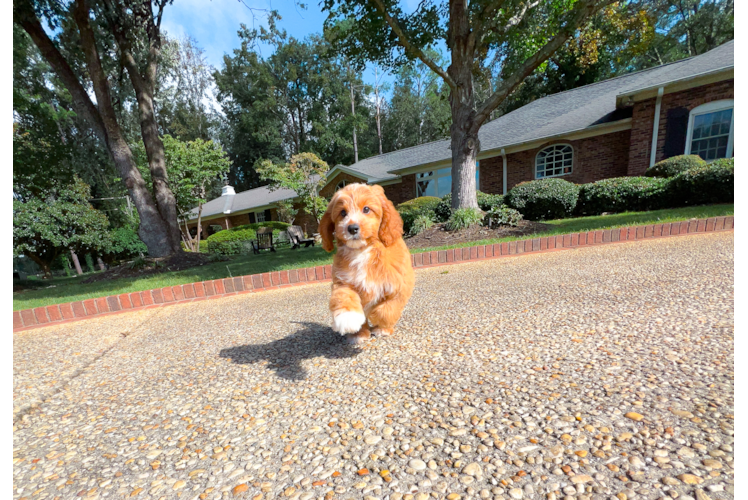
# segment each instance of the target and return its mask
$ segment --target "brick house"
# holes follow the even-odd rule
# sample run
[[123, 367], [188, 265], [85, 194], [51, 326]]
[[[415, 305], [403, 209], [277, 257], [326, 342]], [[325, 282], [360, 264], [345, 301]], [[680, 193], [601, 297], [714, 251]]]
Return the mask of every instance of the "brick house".
[[[550, 177], [558, 177], [576, 183], [586, 183], [612, 177], [643, 175], [648, 167], [666, 158], [683, 154], [698, 154], [707, 160], [733, 156], [734, 116], [734, 45], [732, 41], [702, 55], [599, 82], [539, 99], [484, 125], [479, 134], [481, 149], [476, 176], [479, 191], [501, 194], [521, 182]], [[328, 197], [346, 183], [362, 182], [382, 184], [388, 197], [396, 204], [424, 195], [443, 196], [451, 191], [451, 161], [450, 140], [444, 139], [368, 158], [349, 166], [338, 165], [328, 173], [328, 181], [321, 194]], [[227, 186], [223, 196], [205, 205], [203, 217], [205, 224], [217, 224], [226, 227], [275, 218], [272, 202], [293, 197], [293, 193], [259, 188], [236, 194]], [[311, 231], [317, 226], [302, 212], [297, 222]]]

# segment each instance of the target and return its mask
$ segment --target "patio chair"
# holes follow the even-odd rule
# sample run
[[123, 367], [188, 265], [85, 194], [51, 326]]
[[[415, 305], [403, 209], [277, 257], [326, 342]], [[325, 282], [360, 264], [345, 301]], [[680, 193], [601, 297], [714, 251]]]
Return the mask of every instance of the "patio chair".
[[272, 252], [276, 252], [273, 242], [272, 228], [266, 227], [262, 227], [257, 230], [257, 237], [256, 241], [252, 241], [253, 253], [255, 254], [259, 254], [260, 250], [264, 250], [268, 249], [272, 251]]
[[302, 230], [300, 226], [291, 226], [287, 228], [287, 233], [292, 244], [292, 249], [299, 248], [301, 244], [304, 244], [306, 248], [310, 246], [314, 246], [315, 242], [313, 238], [305, 238]]

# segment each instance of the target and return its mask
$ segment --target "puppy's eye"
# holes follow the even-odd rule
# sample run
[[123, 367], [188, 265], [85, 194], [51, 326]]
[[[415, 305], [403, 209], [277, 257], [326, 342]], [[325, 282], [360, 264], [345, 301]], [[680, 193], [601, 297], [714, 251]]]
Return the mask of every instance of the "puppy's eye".
[[370, 212], [370, 208], [367, 206], [366, 205], [363, 209], [363, 213], [366, 214], [368, 214]]
[[347, 216], [347, 212], [344, 210], [342, 210], [340, 214], [342, 218]]

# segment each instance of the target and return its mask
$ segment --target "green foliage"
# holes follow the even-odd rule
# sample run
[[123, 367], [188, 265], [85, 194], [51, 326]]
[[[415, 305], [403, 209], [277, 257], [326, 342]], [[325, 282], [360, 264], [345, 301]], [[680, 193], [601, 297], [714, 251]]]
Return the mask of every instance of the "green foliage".
[[680, 173], [695, 167], [707, 164], [699, 155], [679, 155], [661, 161], [646, 170], [645, 176], [650, 177], [670, 178], [675, 176]]
[[487, 212], [496, 207], [501, 207], [504, 203], [504, 199], [503, 195], [495, 194], [489, 194], [478, 191], [477, 194], [477, 201], [480, 209]]
[[87, 270], [91, 273], [95, 272], [95, 268], [93, 258], [93, 257], [90, 253], [85, 255], [85, 259], [84, 259]]
[[294, 208], [294, 204], [292, 200], [282, 200], [275, 203], [277, 214], [280, 221], [292, 224], [294, 221], [298, 212], [298, 210]]
[[50, 272], [50, 267], [60, 253], [72, 250], [79, 254], [90, 252], [106, 252], [111, 244], [107, 229], [109, 222], [104, 214], [94, 209], [88, 201], [90, 194], [90, 187], [77, 178], [72, 185], [55, 185], [42, 197], [30, 197], [24, 201], [13, 200], [13, 236], [14, 256], [24, 254], [42, 267], [46, 274]]
[[446, 222], [450, 218], [452, 214], [451, 201], [451, 192], [442, 197], [440, 203], [435, 207], [434, 211], [437, 222]]
[[483, 223], [490, 228], [502, 225], [515, 227], [518, 226], [523, 218], [521, 214], [517, 210], [510, 208], [505, 205], [499, 205], [493, 207], [487, 211], [483, 220]]
[[136, 229], [131, 226], [125, 226], [110, 231], [111, 246], [109, 252], [112, 255], [117, 259], [124, 259], [143, 254], [147, 254], [147, 248], [138, 235]]
[[734, 203], [734, 158], [716, 160], [707, 164], [697, 166], [679, 174], [672, 178], [670, 188], [672, 199], [676, 205], [690, 205], [712, 203]]
[[407, 234], [414, 236], [421, 233], [426, 230], [432, 227], [434, 223], [433, 219], [433, 215], [429, 214], [421, 214], [416, 217], [413, 221]]
[[300, 153], [292, 156], [289, 163], [274, 163], [269, 160], [261, 160], [254, 166], [262, 179], [268, 181], [270, 190], [287, 189], [295, 192], [309, 214], [318, 222], [328, 203], [318, 194], [326, 182], [326, 175], [330, 166], [313, 153]]
[[670, 179], [647, 177], [621, 177], [606, 179], [580, 186], [579, 195], [576, 208], [576, 214], [597, 215], [606, 212], [618, 212], [648, 210], [663, 208], [669, 205], [670, 190], [669, 192]]
[[403, 221], [404, 230], [406, 234], [417, 234], [412, 232], [414, 222], [421, 216], [425, 216], [429, 218], [433, 221], [435, 220], [434, 210], [441, 201], [438, 197], [425, 196], [409, 200], [398, 205], [397, 209]]
[[563, 218], [571, 216], [577, 203], [579, 187], [567, 181], [555, 178], [550, 178], [520, 183], [511, 189], [504, 198], [507, 205], [519, 211], [527, 220], [545, 220]]
[[269, 227], [273, 229], [273, 237], [276, 238], [281, 231], [285, 231], [291, 224], [278, 221], [268, 221], [266, 222], [254, 223], [235, 227], [230, 229], [218, 232], [207, 238], [207, 242], [208, 252], [223, 255], [235, 255], [246, 253], [250, 248], [249, 242], [256, 239], [257, 230], [262, 227]]
[[447, 230], [452, 231], [463, 229], [481, 223], [483, 216], [479, 210], [472, 208], [461, 208], [454, 211], [451, 215], [445, 226]]

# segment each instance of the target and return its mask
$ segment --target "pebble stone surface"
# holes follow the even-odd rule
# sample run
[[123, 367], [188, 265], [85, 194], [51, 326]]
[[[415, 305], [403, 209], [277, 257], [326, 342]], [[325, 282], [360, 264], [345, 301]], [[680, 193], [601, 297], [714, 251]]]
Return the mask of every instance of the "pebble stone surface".
[[718, 233], [585, 248], [419, 270], [414, 294], [393, 337], [373, 340], [361, 347], [348, 346], [329, 327], [329, 284], [317, 284], [174, 306], [27, 331], [14, 334], [14, 400], [13, 499], [23, 499], [347, 499], [651, 499], [713, 500], [734, 498], [733, 233]]

